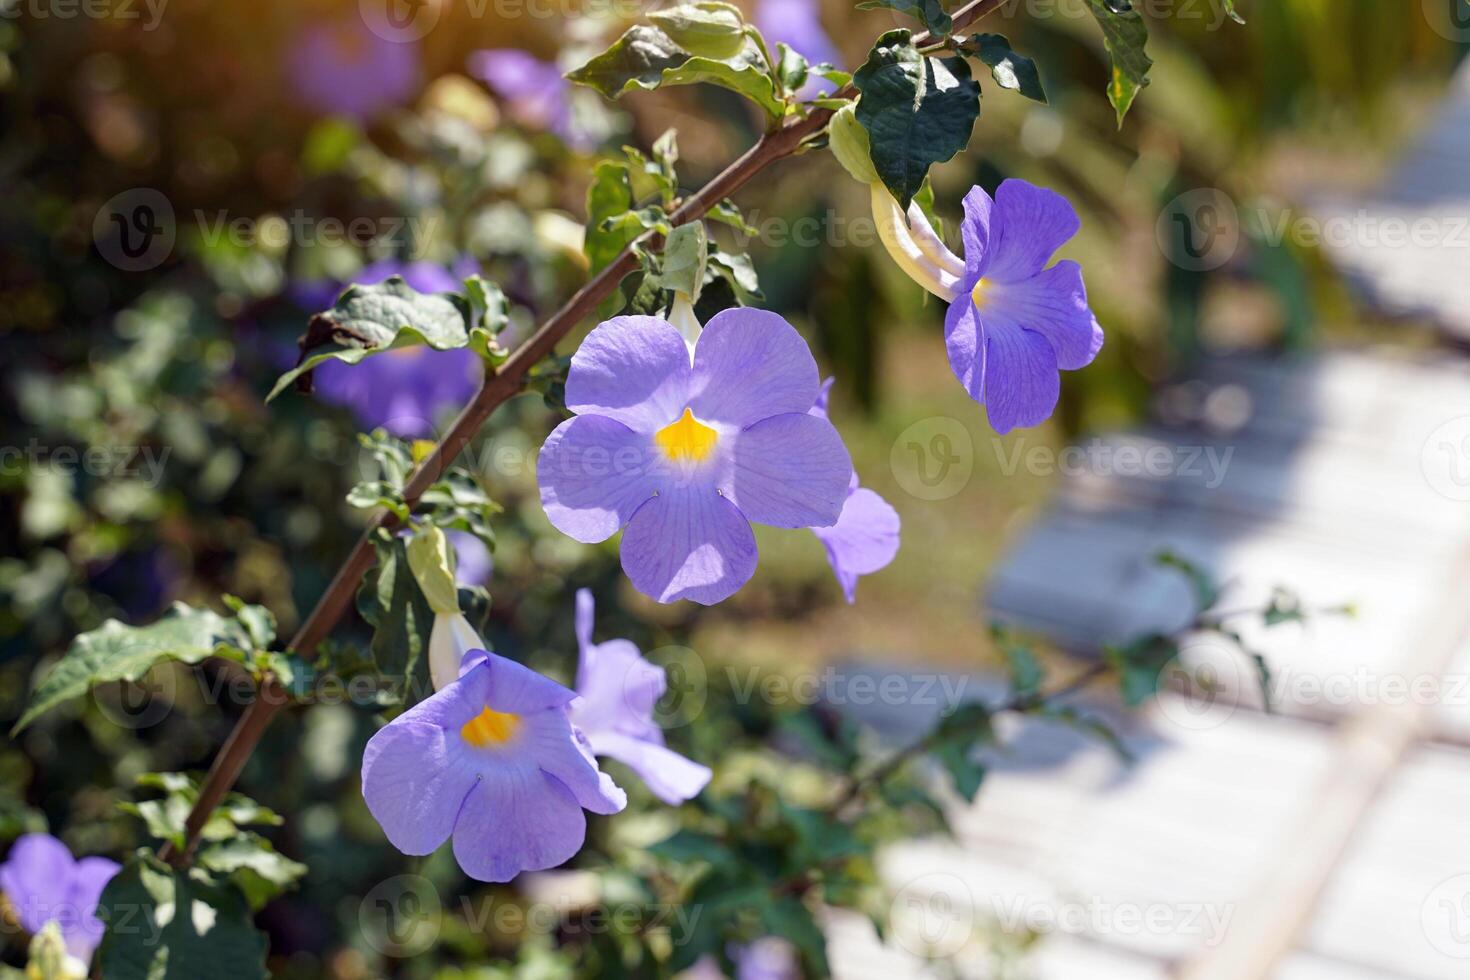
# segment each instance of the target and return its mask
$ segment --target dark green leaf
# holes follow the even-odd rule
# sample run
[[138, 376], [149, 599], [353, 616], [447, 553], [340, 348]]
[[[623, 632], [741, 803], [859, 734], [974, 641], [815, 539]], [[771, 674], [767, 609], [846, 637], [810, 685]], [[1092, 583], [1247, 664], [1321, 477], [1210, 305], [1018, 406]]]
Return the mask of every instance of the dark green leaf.
[[172, 868], [142, 850], [105, 887], [96, 911], [106, 928], [98, 953], [102, 980], [261, 980], [268, 975], [265, 968], [266, 938], [253, 925], [248, 902], [234, 886], [212, 883], [188, 872]]
[[401, 682], [405, 695], [425, 650], [434, 615], [413, 577], [408, 563], [405, 544], [401, 538], [386, 535], [377, 542], [377, 563], [365, 577], [357, 598], [358, 611], [376, 629], [370, 647], [380, 673], [391, 680]]
[[627, 165], [619, 161], [602, 161], [596, 167], [587, 194], [587, 226], [584, 249], [588, 257], [591, 271], [595, 273], [611, 263], [633, 238], [625, 236], [623, 228], [606, 226], [610, 219], [631, 211], [634, 202]]
[[948, 35], [953, 27], [952, 19], [938, 0], [865, 0], [857, 5], [859, 9], [869, 9], [886, 8], [915, 17], [920, 20], [928, 31], [937, 38]]
[[1045, 104], [1047, 100], [1036, 63], [1030, 58], [1016, 53], [1011, 47], [1007, 38], [998, 34], [979, 34], [967, 38], [962, 45], [962, 50], [976, 56], [992, 69], [993, 79], [1003, 88], [1015, 91], [1035, 101]]
[[1120, 127], [1140, 90], [1149, 84], [1149, 72], [1153, 64], [1145, 50], [1148, 37], [1147, 25], [1142, 16], [1127, 0], [1086, 0], [1090, 9], [1103, 31], [1106, 49], [1110, 59], [1111, 78], [1108, 88], [1109, 99], [1115, 109]]
[[678, 830], [671, 836], [650, 846], [647, 851], [657, 857], [682, 864], [698, 861], [718, 867], [738, 868], [740, 863], [738, 856], [725, 842], [711, 835], [685, 828]]
[[762, 909], [762, 921], [769, 933], [784, 938], [793, 944], [800, 953], [810, 976], [829, 976], [831, 972], [827, 957], [825, 936], [808, 906], [795, 896], [788, 896], [779, 899]]
[[293, 886], [307, 871], [306, 866], [282, 856], [266, 838], [251, 832], [241, 832], [201, 848], [195, 861], [198, 866], [232, 881], [246, 897], [252, 909], [257, 910]]
[[1126, 704], [1135, 706], [1156, 695], [1165, 670], [1179, 655], [1178, 643], [1173, 638], [1159, 634], [1153, 634], [1131, 642], [1123, 647], [1107, 647], [1103, 656], [1119, 675], [1120, 688]]
[[137, 681], [155, 665], [170, 660], [194, 665], [213, 655], [243, 662], [252, 642], [246, 630], [237, 620], [227, 619], [207, 609], [195, 609], [179, 602], [160, 621], [137, 628], [110, 619], [100, 627], [77, 637], [60, 662], [43, 679], [32, 694], [29, 705], [13, 731], [20, 731], [44, 712], [69, 699], [83, 695], [94, 686], [113, 681]]
[[863, 67], [854, 75], [854, 83], [862, 94], [856, 108], [857, 118], [869, 135], [871, 159], [880, 178], [904, 209], [922, 186], [931, 165], [951, 159], [966, 146], [980, 110], [978, 85], [971, 77], [968, 64], [962, 57], [938, 58], [920, 56], [906, 29], [880, 36]]
[[1176, 570], [1187, 579], [1195, 596], [1198, 612], [1203, 612], [1214, 607], [1219, 599], [1219, 590], [1214, 580], [1206, 570], [1194, 563], [1172, 552], [1165, 551], [1158, 554], [1154, 559], [1159, 566]]
[[971, 747], [957, 742], [948, 742], [941, 745], [932, 753], [950, 775], [955, 789], [966, 801], [973, 802], [981, 785], [985, 774], [985, 767], [972, 759]]

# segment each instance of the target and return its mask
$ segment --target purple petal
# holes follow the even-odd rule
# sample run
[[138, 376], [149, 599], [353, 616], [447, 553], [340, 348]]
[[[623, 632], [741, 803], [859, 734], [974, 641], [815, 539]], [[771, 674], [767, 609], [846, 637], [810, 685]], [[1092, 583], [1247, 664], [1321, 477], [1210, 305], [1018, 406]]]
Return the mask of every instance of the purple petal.
[[857, 583], [860, 576], [876, 572], [887, 566], [897, 554], [900, 542], [900, 518], [896, 511], [880, 496], [872, 490], [859, 488], [850, 495], [836, 524], [831, 527], [813, 527], [812, 531], [824, 545], [829, 561], [849, 603], [854, 603]]
[[830, 394], [835, 382], [835, 376], [831, 376], [822, 381], [817, 400], [808, 413], [824, 419], [829, 418], [829, 410]]
[[[369, 740], [364, 753], [362, 772], [362, 792], [368, 808], [392, 844], [406, 855], [428, 855], [438, 848], [451, 835], [463, 803], [479, 777], [464, 758], [465, 750], [457, 730], [449, 731], [435, 725], [408, 719], [407, 714], [389, 723]], [[450, 694], [451, 687], [428, 700]]]
[[992, 235], [990, 261], [983, 275], [997, 283], [1017, 282], [1035, 276], [1046, 267], [1054, 253], [1078, 232], [1080, 221], [1070, 202], [1060, 194], [1022, 180], [1012, 179], [1003, 182], [997, 190], [993, 218], [996, 232]]
[[661, 740], [662, 736], [652, 717], [655, 706], [666, 690], [667, 680], [663, 670], [645, 660], [635, 645], [628, 640], [616, 639], [583, 647], [577, 686], [578, 700], [572, 704], [572, 722], [590, 737], [605, 731], [619, 731], [638, 738]]
[[387, 107], [404, 101], [417, 89], [420, 73], [418, 45], [382, 38], [355, 16], [333, 23], [316, 23], [303, 28], [288, 54], [287, 71], [291, 95], [315, 110], [366, 120]]
[[72, 854], [61, 841], [45, 833], [32, 833], [21, 836], [15, 841], [5, 862], [0, 868], [0, 887], [21, 925], [28, 933], [35, 934], [49, 921], [60, 920], [69, 907], [69, 888], [74, 869]]
[[616, 732], [605, 732], [589, 738], [593, 751], [620, 761], [633, 770], [657, 798], [669, 805], [677, 805], [693, 798], [707, 785], [712, 775], [709, 768], [686, 758], [663, 745]]
[[993, 200], [982, 187], [974, 186], [963, 199], [964, 218], [961, 227], [967, 273], [967, 284], [973, 289], [973, 282], [985, 274], [991, 260], [990, 246], [992, 221], [995, 207]]
[[1101, 345], [1101, 329], [1089, 308], [1080, 265], [1071, 261], [1063, 261], [1031, 278], [1020, 282], [995, 285], [988, 290], [984, 317], [993, 310], [996, 315], [1042, 335], [1052, 345], [1060, 369], [1073, 370], [1086, 366], [1092, 361]]
[[62, 925], [68, 951], [82, 962], [89, 962], [104, 933], [104, 926], [95, 913], [103, 890], [122, 868], [119, 863], [108, 858], [93, 856], [77, 860], [69, 891], [69, 900], [76, 913], [74, 922]]
[[572, 357], [566, 388], [566, 406], [576, 414], [607, 416], [638, 432], [651, 433], [681, 417], [690, 391], [691, 368], [688, 349], [676, 328], [660, 318], [645, 316], [621, 316], [603, 322], [590, 333]]
[[621, 549], [622, 565], [635, 589], [665, 604], [684, 598], [705, 605], [715, 604], [737, 591], [753, 575], [757, 556], [755, 540], [747, 518], [729, 500], [707, 489], [689, 488], [663, 493], [647, 502], [633, 517], [624, 532]]
[[979, 315], [969, 295], [963, 295], [949, 305], [945, 320], [945, 335], [946, 347], [952, 369], [969, 395], [978, 402], [984, 402], [984, 356], [983, 331]]
[[735, 952], [735, 958], [737, 962], [736, 980], [799, 980], [802, 975], [795, 947], [788, 941], [778, 937], [766, 936]]
[[1050, 417], [1059, 397], [1059, 377], [1055, 352], [1046, 338], [1003, 318], [982, 315], [985, 336], [984, 401], [991, 426], [998, 434], [1005, 434], [1013, 428], [1035, 426]]
[[470, 587], [486, 585], [493, 570], [493, 560], [488, 547], [477, 535], [465, 531], [450, 530], [445, 533], [453, 547], [456, 558], [455, 576], [457, 585]]
[[[524, 715], [565, 705], [577, 695], [570, 689], [515, 661], [490, 653], [486, 658], [484, 672], [488, 674], [488, 693], [483, 703], [496, 711]], [[464, 682], [469, 674], [459, 681]]]
[[564, 711], [543, 711], [524, 716], [519, 737], [542, 770], [557, 779], [570, 790], [580, 806], [595, 813], [608, 814], [619, 812], [626, 806], [626, 795], [607, 774], [601, 772], [586, 745], [573, 728]]
[[732, 482], [726, 494], [749, 521], [785, 528], [833, 525], [841, 512], [852, 474], [851, 459], [836, 430], [828, 421], [810, 414], [789, 413], [766, 419], [740, 432], [736, 438]]
[[819, 374], [808, 345], [801, 335], [776, 313], [752, 308], [731, 308], [718, 313], [708, 322], [695, 347], [691, 408], [698, 418], [743, 426], [783, 413], [806, 413], [812, 408], [819, 393]]
[[590, 589], [582, 588], [577, 591], [575, 598], [575, 630], [578, 641], [580, 657], [577, 684], [579, 695], [584, 683], [584, 672], [587, 668], [587, 652], [592, 646], [592, 638], [595, 610], [595, 599]]
[[471, 74], [484, 82], [496, 93], [506, 98], [536, 97], [550, 89], [566, 89], [570, 85], [554, 64], [539, 59], [524, 50], [508, 48], [480, 50], [469, 55], [467, 62]]
[[820, 19], [820, 7], [815, 0], [760, 0], [754, 15], [756, 25], [773, 49], [778, 42], [784, 43], [803, 55], [812, 63], [825, 63], [841, 66], [844, 60], [822, 26]]
[[453, 835], [453, 852], [465, 874], [485, 882], [507, 882], [523, 871], [548, 869], [562, 864], [576, 854], [585, 840], [585, 814], [571, 791], [563, 783], [531, 764], [492, 769], [471, 791], [463, 803]]
[[655, 492], [653, 448], [648, 437], [611, 418], [591, 414], [574, 417], [560, 424], [547, 439], [538, 456], [537, 475], [542, 505], [551, 524], [581, 543], [597, 543], [613, 536]]

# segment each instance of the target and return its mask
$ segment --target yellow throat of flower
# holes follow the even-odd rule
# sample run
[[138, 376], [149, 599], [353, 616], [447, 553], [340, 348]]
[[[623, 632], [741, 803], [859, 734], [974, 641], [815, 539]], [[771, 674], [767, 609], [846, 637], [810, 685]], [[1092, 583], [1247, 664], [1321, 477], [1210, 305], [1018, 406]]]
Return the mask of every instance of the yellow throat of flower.
[[670, 460], [698, 462], [704, 460], [712, 451], [718, 438], [717, 431], [694, 418], [691, 410], [687, 408], [679, 419], [655, 433], [654, 441]]
[[989, 285], [985, 279], [981, 278], [976, 283], [971, 292], [972, 303], [976, 309], [983, 309], [988, 301], [988, 294]]
[[518, 715], [493, 711], [487, 707], [477, 716], [462, 726], [461, 734], [465, 741], [478, 748], [482, 748], [502, 745], [514, 738], [521, 724], [521, 719]]

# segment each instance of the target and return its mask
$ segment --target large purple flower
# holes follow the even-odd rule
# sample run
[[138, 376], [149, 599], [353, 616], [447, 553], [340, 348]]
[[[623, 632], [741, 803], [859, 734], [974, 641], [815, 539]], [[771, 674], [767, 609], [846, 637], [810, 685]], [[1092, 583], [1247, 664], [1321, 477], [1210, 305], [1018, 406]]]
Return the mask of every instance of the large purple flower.
[[552, 525], [584, 544], [604, 541], [626, 525], [621, 547], [622, 565], [636, 589], [663, 603], [685, 598], [704, 604], [719, 603], [753, 575], [757, 554], [751, 522], [786, 528], [831, 526], [841, 513], [852, 471], [848, 453], [830, 422], [809, 413], [819, 393], [818, 369], [803, 338], [777, 314], [743, 307], [717, 313], [699, 337], [692, 355], [679, 331], [665, 320], [644, 316], [619, 316], [594, 328], [571, 360], [565, 400], [575, 416], [559, 425], [543, 445], [537, 464], [542, 503]]
[[[815, 527], [811, 529], [824, 546], [829, 562], [849, 604], [854, 603], [858, 578], [879, 571], [891, 563], [899, 548], [901, 523], [898, 513], [877, 492], [861, 487], [855, 471], [850, 482], [848, 494], [838, 521], [830, 527]], [[811, 411], [813, 415], [827, 419], [829, 392], [835, 379], [829, 378], [824, 384], [819, 399]]]
[[[384, 428], [391, 434], [402, 438], [433, 437], [435, 418], [446, 409], [463, 405], [476, 392], [484, 371], [480, 357], [467, 348], [439, 351], [420, 344], [377, 354], [354, 365], [329, 360], [314, 369], [314, 392], [325, 401], [351, 409], [364, 429]], [[463, 285], [450, 271], [435, 263], [385, 260], [366, 265], [351, 280], [359, 285], [372, 285], [399, 274], [411, 288], [423, 293], [457, 292]], [[339, 282], [315, 282], [294, 286], [291, 297], [308, 310], [329, 307], [343, 287]]]
[[315, 110], [347, 116], [361, 121], [369, 119], [383, 109], [404, 101], [417, 89], [420, 73], [417, 45], [390, 40], [372, 32], [358, 16], [331, 23], [324, 22], [308, 25], [299, 33], [288, 54], [287, 71], [293, 95]]
[[64, 844], [48, 834], [34, 833], [21, 836], [16, 840], [4, 864], [0, 866], [0, 890], [22, 928], [34, 935], [49, 922], [57, 922], [69, 954], [85, 966], [102, 937], [105, 928], [95, 913], [103, 888], [121, 869], [117, 862], [101, 857], [86, 857], [76, 861]]
[[570, 146], [586, 150], [590, 141], [574, 124], [571, 97], [572, 86], [554, 63], [541, 61], [526, 51], [509, 48], [477, 51], [469, 55], [468, 66], [471, 74], [481, 80], [502, 100], [509, 115], [522, 125], [554, 133]]
[[1104, 335], [1088, 304], [1080, 266], [1069, 260], [1047, 267], [1055, 251], [1076, 233], [1081, 224], [1071, 204], [1059, 194], [1013, 178], [1002, 183], [994, 200], [979, 186], [964, 198], [964, 272], [946, 316], [945, 335], [952, 368], [972, 397], [986, 405], [990, 424], [999, 433], [1041, 423], [1051, 415], [1059, 396], [1059, 370], [1075, 370], [1090, 364], [1101, 347]]
[[594, 755], [611, 757], [629, 766], [661, 801], [675, 806], [697, 795], [711, 779], [711, 770], [665, 747], [662, 732], [653, 719], [653, 709], [668, 687], [664, 670], [646, 661], [631, 640], [617, 639], [593, 644], [594, 599], [590, 591], [582, 588], [576, 595], [576, 626], [580, 655], [576, 689], [579, 697], [570, 707], [571, 720], [586, 736]]
[[577, 695], [563, 686], [519, 664], [479, 649], [465, 655], [459, 678], [386, 725], [369, 740], [363, 758], [362, 787], [367, 806], [393, 845], [409, 855], [429, 855], [452, 836], [454, 856], [465, 873], [481, 881], [504, 882], [527, 870], [542, 870], [560, 865], [578, 852], [586, 835], [584, 808], [598, 814], [616, 813], [626, 805], [626, 795], [597, 766], [583, 738], [568, 719], [567, 706]]

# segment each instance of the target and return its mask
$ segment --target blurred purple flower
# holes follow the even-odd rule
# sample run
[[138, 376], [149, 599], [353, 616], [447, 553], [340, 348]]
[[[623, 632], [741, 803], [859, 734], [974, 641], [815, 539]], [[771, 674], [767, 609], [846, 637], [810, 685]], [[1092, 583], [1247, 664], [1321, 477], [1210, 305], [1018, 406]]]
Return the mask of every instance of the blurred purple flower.
[[[383, 428], [399, 438], [423, 438], [435, 435], [434, 419], [445, 409], [464, 405], [476, 391], [484, 373], [479, 356], [467, 349], [436, 351], [426, 346], [413, 346], [378, 354], [353, 365], [331, 360], [314, 369], [314, 392], [324, 401], [351, 409], [365, 429]], [[399, 274], [409, 286], [420, 292], [454, 292], [462, 289], [461, 279], [440, 265], [424, 261], [408, 262], [384, 260], [368, 264], [352, 279], [355, 284], [372, 285]], [[291, 299], [305, 309], [315, 311], [331, 307], [344, 285], [328, 281], [297, 284], [290, 290]], [[456, 272], [472, 273], [473, 263], [461, 263]]]
[[[837, 523], [829, 527], [815, 527], [811, 529], [825, 547], [829, 562], [849, 604], [854, 603], [858, 578], [878, 571], [891, 563], [899, 548], [901, 523], [898, 513], [876, 492], [859, 486], [858, 477], [855, 471], [850, 481], [848, 495]], [[827, 419], [828, 401], [834, 378], [828, 378], [811, 414]]]
[[992, 428], [1000, 434], [1041, 423], [1051, 416], [1059, 396], [1059, 370], [1076, 370], [1092, 362], [1103, 343], [1103, 331], [1089, 307], [1080, 265], [1067, 260], [1046, 268], [1056, 250], [1076, 234], [1081, 222], [1065, 197], [1022, 180], [1010, 179], [1001, 184], [993, 200], [981, 187], [975, 187], [964, 197], [964, 273], [945, 319], [945, 339], [952, 368], [972, 398], [985, 405]]
[[842, 67], [842, 56], [822, 26], [820, 19], [820, 4], [815, 0], [759, 0], [754, 17], [755, 23], [773, 50], [778, 42], [786, 44], [805, 57], [811, 64], [824, 63]]
[[837, 522], [852, 473], [849, 453], [830, 423], [809, 413], [821, 388], [816, 366], [805, 340], [779, 315], [754, 308], [733, 308], [713, 316], [691, 353], [677, 327], [657, 317], [620, 315], [595, 327], [572, 357], [565, 391], [567, 407], [576, 414], [553, 430], [538, 455], [537, 474], [543, 508], [554, 527], [584, 544], [604, 541], [626, 525], [621, 544], [622, 566], [635, 588], [662, 603], [688, 599], [705, 605], [720, 602], [744, 585], [754, 572], [757, 556], [751, 522], [786, 528], [826, 526]]
[[317, 22], [301, 29], [287, 55], [287, 74], [293, 94], [314, 109], [365, 121], [390, 105], [400, 104], [415, 92], [421, 75], [417, 45], [385, 39], [367, 28], [360, 18], [353, 17], [334, 22]]
[[611, 757], [629, 766], [660, 800], [674, 806], [696, 796], [711, 779], [711, 770], [665, 747], [662, 732], [652, 718], [655, 705], [667, 689], [666, 671], [646, 661], [631, 640], [616, 639], [597, 644], [592, 643], [594, 600], [590, 590], [580, 589], [576, 596], [576, 627], [580, 656], [577, 683], [578, 698], [570, 707], [571, 722], [585, 734], [594, 755]]
[[580, 850], [587, 830], [584, 808], [598, 814], [618, 813], [626, 804], [626, 794], [598, 769], [584, 738], [568, 720], [567, 706], [576, 696], [572, 691], [522, 665], [482, 650], [472, 650], [465, 655], [458, 679], [387, 724], [369, 740], [363, 758], [362, 789], [366, 804], [392, 844], [407, 855], [428, 855], [452, 837], [454, 856], [465, 873], [479, 881], [507, 882], [523, 871], [548, 869], [564, 863]]
[[120, 870], [119, 863], [103, 857], [87, 857], [76, 861], [62, 841], [43, 833], [31, 833], [17, 839], [0, 871], [0, 886], [7, 904], [23, 928], [34, 936], [49, 922], [56, 921], [69, 954], [85, 965], [102, 938], [104, 927], [96, 915], [98, 901], [105, 886]]
[[456, 559], [455, 576], [457, 585], [464, 587], [484, 586], [488, 582], [494, 567], [493, 558], [487, 545], [477, 536], [469, 532], [450, 530], [445, 533], [454, 549]]
[[471, 74], [485, 83], [503, 102], [509, 115], [521, 125], [554, 133], [570, 146], [579, 149], [590, 149], [591, 140], [574, 126], [571, 98], [572, 86], [554, 63], [543, 61], [520, 49], [504, 48], [476, 51], [469, 56], [468, 65]]
[[795, 947], [789, 941], [776, 937], [767, 936], [735, 950], [733, 956], [736, 963], [736, 980], [801, 980], [802, 976]]

